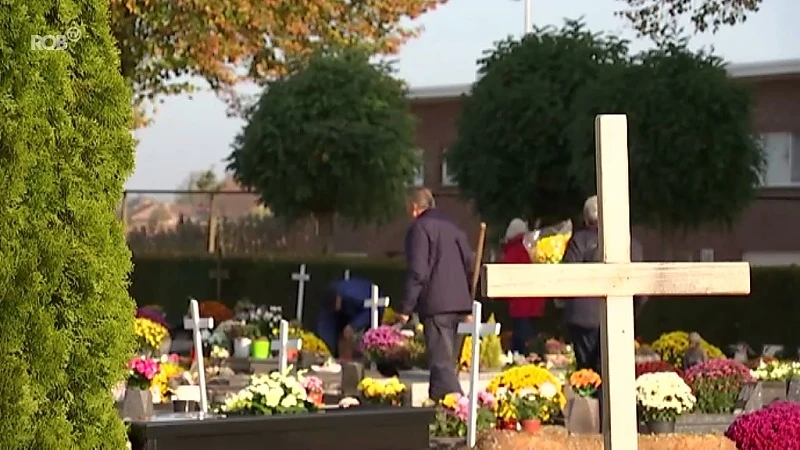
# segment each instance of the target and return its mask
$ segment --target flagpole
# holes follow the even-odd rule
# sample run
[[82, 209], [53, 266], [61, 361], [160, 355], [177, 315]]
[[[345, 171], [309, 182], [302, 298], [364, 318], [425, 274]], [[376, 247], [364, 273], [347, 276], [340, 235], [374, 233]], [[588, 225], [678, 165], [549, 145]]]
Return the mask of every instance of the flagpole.
[[531, 6], [532, 0], [524, 0], [525, 4], [524, 9], [524, 35], [528, 34], [531, 30], [532, 26], [531, 19]]

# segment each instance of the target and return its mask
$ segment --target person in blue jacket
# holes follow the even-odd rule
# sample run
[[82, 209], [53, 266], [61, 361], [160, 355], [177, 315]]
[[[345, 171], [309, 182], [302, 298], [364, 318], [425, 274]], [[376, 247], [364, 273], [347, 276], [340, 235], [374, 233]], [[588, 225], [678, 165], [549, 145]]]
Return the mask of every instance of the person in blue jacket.
[[[373, 283], [365, 279], [352, 277], [348, 279], [337, 280], [331, 283], [326, 290], [323, 298], [320, 312], [317, 323], [317, 334], [324, 341], [335, 357], [340, 356], [339, 342], [343, 340], [353, 345], [356, 332], [365, 330], [370, 326], [371, 314], [371, 309], [365, 308], [364, 304], [371, 296]], [[379, 308], [379, 319], [382, 318], [384, 308]]]

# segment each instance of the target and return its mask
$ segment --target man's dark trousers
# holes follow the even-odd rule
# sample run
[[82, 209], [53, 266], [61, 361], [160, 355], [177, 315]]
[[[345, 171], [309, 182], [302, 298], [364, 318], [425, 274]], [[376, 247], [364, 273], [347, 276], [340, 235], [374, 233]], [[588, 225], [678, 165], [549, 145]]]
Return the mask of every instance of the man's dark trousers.
[[461, 313], [443, 313], [421, 318], [426, 342], [428, 365], [430, 373], [429, 388], [429, 398], [437, 402], [450, 393], [463, 393], [459, 381], [457, 370], [458, 351], [455, 346], [459, 341], [457, 332], [458, 324], [465, 320], [467, 314]]
[[[601, 341], [600, 332], [600, 328], [587, 328], [582, 326], [571, 324], [567, 324], [567, 330], [574, 349], [576, 361], [576, 367], [578, 370], [585, 369], [590, 369], [602, 376]], [[597, 393], [599, 403], [600, 415], [599, 419], [601, 424], [603, 420], [603, 384]]]

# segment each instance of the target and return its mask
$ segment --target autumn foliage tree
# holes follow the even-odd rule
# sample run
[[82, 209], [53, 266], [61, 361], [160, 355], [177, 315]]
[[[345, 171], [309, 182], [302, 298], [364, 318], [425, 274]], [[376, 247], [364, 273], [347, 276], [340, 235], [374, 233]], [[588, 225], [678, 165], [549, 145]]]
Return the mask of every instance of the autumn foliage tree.
[[627, 8], [619, 13], [629, 21], [640, 34], [658, 40], [680, 34], [680, 21], [689, 18], [695, 32], [716, 31], [722, 26], [745, 22], [749, 14], [757, 12], [764, 0], [617, 0], [626, 4]]
[[402, 212], [407, 189], [418, 166], [418, 158], [414, 151], [414, 121], [409, 111], [404, 83], [393, 77], [388, 67], [369, 63], [369, 54], [359, 50], [341, 50], [317, 54], [304, 69], [269, 84], [258, 103], [250, 113], [248, 123], [236, 140], [228, 168], [242, 185], [251, 187], [260, 194], [261, 201], [278, 215], [289, 220], [311, 218], [320, 226], [320, 234], [328, 239], [332, 236], [334, 216], [353, 223], [380, 223]]
[[305, 60], [316, 51], [332, 46], [357, 45], [373, 54], [389, 54], [397, 52], [402, 44], [420, 30], [407, 26], [407, 20], [416, 18], [448, 0], [366, 0], [360, 1], [316, 0], [111, 0], [112, 29], [117, 41], [121, 59], [121, 73], [135, 89], [135, 102], [139, 105], [160, 95], [180, 93], [194, 89], [189, 77], [202, 77], [216, 91], [236, 106], [237, 97], [231, 88], [238, 82], [246, 80], [262, 83], [287, 72], [287, 68], [294, 63]]

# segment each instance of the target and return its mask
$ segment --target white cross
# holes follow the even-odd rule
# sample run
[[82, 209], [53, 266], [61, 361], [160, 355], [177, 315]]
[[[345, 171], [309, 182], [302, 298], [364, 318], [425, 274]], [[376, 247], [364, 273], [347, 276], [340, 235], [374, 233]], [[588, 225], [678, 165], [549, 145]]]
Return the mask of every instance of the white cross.
[[748, 263], [630, 263], [630, 237], [627, 139], [627, 121], [625, 115], [600, 115], [595, 120], [597, 183], [599, 214], [599, 233], [598, 250], [601, 263], [568, 264], [488, 264], [483, 267], [483, 295], [490, 298], [507, 297], [606, 297], [601, 313], [604, 448], [608, 450], [634, 450], [638, 448], [634, 364], [634, 340], [633, 295], [667, 295], [750, 294], [750, 269]]
[[201, 414], [208, 414], [208, 402], [205, 375], [205, 371], [202, 344], [201, 329], [209, 329], [213, 328], [213, 318], [199, 318], [199, 305], [197, 299], [190, 299], [190, 311], [191, 317], [188, 318], [184, 317], [184, 328], [192, 330], [195, 350], [195, 355], [197, 359], [198, 380], [199, 382]]
[[377, 329], [380, 324], [378, 307], [388, 307], [390, 303], [390, 297], [379, 297], [379, 286], [372, 284], [371, 298], [365, 300], [364, 307], [371, 309], [371, 329]]
[[278, 348], [279, 353], [278, 360], [279, 365], [278, 369], [281, 374], [285, 373], [288, 367], [288, 350], [295, 350], [300, 351], [302, 348], [302, 340], [299, 338], [290, 340], [288, 336], [289, 332], [289, 322], [281, 319], [279, 329], [279, 338], [271, 341], [271, 348]]
[[467, 427], [467, 444], [470, 449], [476, 445], [477, 427], [478, 393], [478, 387], [480, 368], [480, 344], [482, 336], [495, 335], [499, 335], [501, 327], [499, 323], [481, 323], [482, 306], [481, 302], [473, 301], [472, 312], [473, 321], [470, 323], [459, 323], [457, 330], [458, 334], [463, 335], [469, 335], [472, 337], [471, 341], [472, 349], [470, 365], [470, 381], [469, 404]]
[[348, 269], [347, 268], [344, 272], [344, 280], [349, 280], [350, 278], [350, 270]]
[[306, 273], [306, 265], [301, 263], [299, 273], [293, 273], [291, 277], [293, 281], [298, 281], [297, 301], [297, 305], [296, 318], [298, 322], [302, 323], [303, 308], [305, 285], [306, 282], [310, 281], [310, 275]]

